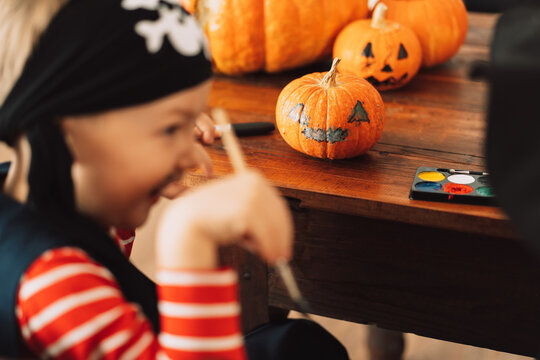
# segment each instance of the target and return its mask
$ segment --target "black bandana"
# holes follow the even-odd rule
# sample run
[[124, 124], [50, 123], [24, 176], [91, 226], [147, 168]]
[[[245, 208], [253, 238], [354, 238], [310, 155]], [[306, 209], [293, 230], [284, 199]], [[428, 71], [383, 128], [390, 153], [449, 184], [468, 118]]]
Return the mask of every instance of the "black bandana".
[[0, 109], [0, 140], [12, 144], [17, 137], [24, 133], [28, 136], [32, 149], [32, 161], [29, 179], [30, 189], [29, 202], [34, 208], [43, 209], [53, 207], [73, 212], [74, 206], [70, 171], [72, 159], [61, 134], [56, 120], [65, 115], [89, 114], [151, 101], [180, 90], [197, 85], [211, 76], [211, 69], [205, 37], [193, 18], [178, 4], [178, 0], [70, 0], [55, 16], [39, 40], [22, 73]]
[[10, 143], [20, 134], [39, 122], [48, 122], [60, 116], [93, 113], [150, 101], [179, 90], [193, 86], [209, 78], [211, 74], [204, 37], [194, 20], [177, 4], [178, 0], [70, 0], [51, 22], [28, 61], [22, 74], [0, 109], [0, 140]]

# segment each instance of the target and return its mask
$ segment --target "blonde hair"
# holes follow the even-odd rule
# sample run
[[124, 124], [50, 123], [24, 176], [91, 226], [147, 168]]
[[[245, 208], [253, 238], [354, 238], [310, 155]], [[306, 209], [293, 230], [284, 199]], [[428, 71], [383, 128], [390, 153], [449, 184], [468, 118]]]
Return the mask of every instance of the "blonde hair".
[[0, 9], [0, 50], [0, 105], [2, 104], [10, 91], [19, 77], [27, 60], [39, 38], [53, 17], [62, 6], [70, 0], [3, 0]]

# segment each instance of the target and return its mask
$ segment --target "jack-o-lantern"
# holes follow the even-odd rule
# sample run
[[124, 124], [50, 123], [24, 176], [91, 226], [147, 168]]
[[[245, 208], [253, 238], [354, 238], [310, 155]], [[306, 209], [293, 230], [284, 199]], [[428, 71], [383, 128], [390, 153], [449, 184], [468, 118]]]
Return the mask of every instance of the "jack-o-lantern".
[[333, 56], [342, 59], [338, 68], [339, 72], [357, 75], [366, 79], [379, 90], [385, 90], [398, 88], [408, 83], [415, 76], [419, 69], [422, 61], [422, 52], [420, 42], [412, 30], [393, 21], [388, 21], [384, 18], [387, 8], [385, 4], [379, 3], [375, 9], [372, 20], [359, 20], [350, 24], [340, 32], [334, 45]]
[[368, 151], [379, 139], [383, 131], [384, 115], [384, 106], [380, 93], [368, 82], [359, 76], [337, 73], [337, 64], [340, 60], [336, 58], [329, 73], [312, 73], [292, 81], [280, 92], [276, 107], [276, 125], [283, 139], [293, 148], [308, 155], [320, 158], [337, 159], [355, 157]]

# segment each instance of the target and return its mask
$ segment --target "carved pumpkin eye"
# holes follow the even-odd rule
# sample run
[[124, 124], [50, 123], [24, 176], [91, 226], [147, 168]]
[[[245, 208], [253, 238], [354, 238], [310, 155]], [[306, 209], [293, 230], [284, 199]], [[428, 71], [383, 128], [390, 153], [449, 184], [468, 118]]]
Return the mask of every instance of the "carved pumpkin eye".
[[[401, 42], [400, 44], [398, 54], [398, 60], [408, 59], [408, 54], [403, 44]], [[389, 73], [393, 72], [393, 71], [392, 67], [388, 64], [387, 64], [380, 70], [383, 72]], [[371, 51], [371, 46], [369, 47], [370, 51]], [[368, 45], [371, 45], [371, 43], [368, 43]], [[371, 52], [371, 54], [373, 58], [373, 54]]]
[[367, 58], [374, 58], [374, 56], [372, 50], [372, 43], [370, 42], [368, 42], [362, 52], [362, 55], [366, 57]]
[[401, 42], [400, 45], [398, 55], [398, 60], [400, 60], [408, 58], [408, 54], [403, 44]]

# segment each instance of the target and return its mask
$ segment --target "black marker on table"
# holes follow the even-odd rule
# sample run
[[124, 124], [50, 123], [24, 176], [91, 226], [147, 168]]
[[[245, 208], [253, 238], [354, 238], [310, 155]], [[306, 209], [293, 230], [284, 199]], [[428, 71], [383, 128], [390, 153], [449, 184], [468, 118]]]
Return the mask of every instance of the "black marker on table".
[[463, 170], [449, 169], [438, 169], [439, 171], [443, 171], [454, 174], [460, 174], [479, 175], [489, 175], [489, 173], [488, 172], [478, 171]]
[[273, 123], [265, 122], [250, 122], [248, 123], [236, 123], [225, 125], [215, 125], [216, 129], [223, 133], [227, 128], [231, 127], [237, 137], [246, 136], [263, 135], [272, 131], [276, 128]]

